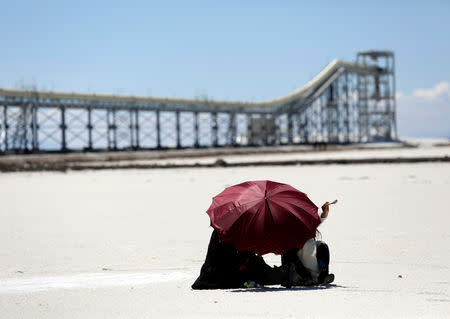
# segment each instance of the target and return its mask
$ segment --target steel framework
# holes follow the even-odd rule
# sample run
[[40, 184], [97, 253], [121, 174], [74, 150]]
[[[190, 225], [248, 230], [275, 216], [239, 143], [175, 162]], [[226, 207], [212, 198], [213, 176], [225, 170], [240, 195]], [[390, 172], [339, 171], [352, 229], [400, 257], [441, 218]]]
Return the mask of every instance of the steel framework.
[[284, 97], [260, 103], [178, 99], [49, 92], [45, 91], [12, 89], [0, 89], [0, 154], [14, 153], [120, 150], [141, 150], [148, 149], [297, 144], [332, 143], [348, 143], [396, 140], [395, 86], [394, 53], [389, 51], [358, 51], [356, 64], [335, 60], [304, 87]]

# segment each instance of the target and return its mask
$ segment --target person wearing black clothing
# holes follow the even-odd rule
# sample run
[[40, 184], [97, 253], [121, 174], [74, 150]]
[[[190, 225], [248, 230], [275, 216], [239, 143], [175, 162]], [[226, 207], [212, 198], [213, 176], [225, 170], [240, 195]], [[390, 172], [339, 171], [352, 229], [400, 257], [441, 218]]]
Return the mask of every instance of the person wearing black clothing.
[[[334, 281], [334, 274], [329, 274], [329, 265], [330, 257], [328, 245], [324, 242], [311, 237], [304, 245], [301, 249], [292, 249], [281, 257], [282, 265], [294, 263], [295, 265], [296, 271], [304, 280], [306, 285], [321, 285], [328, 284]], [[322, 223], [328, 216], [329, 212], [329, 205], [337, 202], [336, 200], [332, 203], [327, 202], [322, 205], [322, 212], [319, 216]]]
[[260, 285], [281, 285], [285, 287], [297, 286], [303, 283], [302, 278], [295, 272], [295, 264], [288, 262], [279, 267], [271, 267], [265, 263], [264, 259], [252, 252], [246, 251], [239, 252], [233, 245], [220, 241], [216, 230], [214, 230], [211, 236], [205, 261], [201, 269], [199, 276], [192, 286], [192, 289], [219, 289], [244, 288], [246, 282], [252, 281]]
[[299, 249], [293, 249], [289, 251], [281, 257], [282, 265], [289, 264], [294, 264], [296, 272], [304, 279], [302, 285], [308, 286], [329, 284], [334, 281], [334, 274], [329, 274], [329, 262], [330, 258], [328, 245], [321, 241], [315, 241], [314, 243], [316, 246], [316, 258], [318, 267], [317, 276], [313, 276], [311, 270], [307, 269], [299, 257]]

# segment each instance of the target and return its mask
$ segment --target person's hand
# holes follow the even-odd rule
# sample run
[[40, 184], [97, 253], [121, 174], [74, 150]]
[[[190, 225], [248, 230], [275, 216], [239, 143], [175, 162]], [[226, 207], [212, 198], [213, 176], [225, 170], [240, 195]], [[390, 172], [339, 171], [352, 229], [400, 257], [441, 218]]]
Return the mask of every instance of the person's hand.
[[328, 201], [324, 203], [321, 208], [322, 208], [322, 211], [321, 218], [327, 218], [329, 211], [329, 207], [330, 203]]

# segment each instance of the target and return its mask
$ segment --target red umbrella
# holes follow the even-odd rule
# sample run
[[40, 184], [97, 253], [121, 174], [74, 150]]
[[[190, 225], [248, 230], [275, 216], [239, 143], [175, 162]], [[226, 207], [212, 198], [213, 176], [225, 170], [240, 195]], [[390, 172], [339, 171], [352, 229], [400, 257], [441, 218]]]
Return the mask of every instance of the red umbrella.
[[294, 248], [301, 248], [308, 239], [315, 237], [317, 226], [321, 223], [318, 214], [318, 207], [303, 193], [289, 185], [270, 181], [250, 181], [229, 187], [213, 198], [213, 201], [207, 212], [210, 217], [212, 227], [217, 230], [220, 240], [231, 244], [241, 251], [252, 251], [259, 255], [263, 255], [267, 253], [283, 254]]

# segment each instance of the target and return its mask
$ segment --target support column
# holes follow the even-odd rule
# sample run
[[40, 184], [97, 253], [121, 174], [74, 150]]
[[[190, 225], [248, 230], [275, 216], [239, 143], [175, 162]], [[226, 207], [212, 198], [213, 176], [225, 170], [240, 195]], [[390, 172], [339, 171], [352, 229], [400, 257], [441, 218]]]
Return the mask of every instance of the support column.
[[393, 102], [392, 121], [392, 125], [394, 126], [393, 131], [393, 135], [394, 133], [393, 139], [397, 140], [398, 138], [397, 125], [397, 120], [396, 122], [397, 117], [396, 112], [397, 114], [396, 105], [396, 87], [395, 68], [395, 59], [396, 58], [392, 57], [392, 91], [390, 92]]
[[67, 126], [66, 125], [65, 110], [66, 110], [65, 106], [61, 106], [60, 108], [61, 112], [61, 122], [60, 129], [61, 127], [62, 140], [61, 151], [63, 151], [63, 152], [67, 151], [66, 136], [66, 130]]
[[275, 119], [274, 120], [274, 124], [275, 144], [277, 145], [281, 145], [281, 132], [280, 125], [279, 120], [280, 122], [279, 116], [278, 118], [276, 113], [273, 115]]
[[194, 118], [194, 147], [197, 148], [200, 146], [199, 141], [199, 114], [198, 112], [194, 112], [193, 114]]
[[113, 131], [113, 146], [114, 150], [117, 150], [117, 134], [116, 117], [116, 110], [114, 109], [112, 110], [113, 122], [113, 127], [112, 125]]
[[345, 110], [346, 114], [345, 116], [346, 120], [345, 124], [346, 128], [346, 135], [345, 142], [348, 143], [350, 142], [350, 122], [349, 103], [349, 79], [348, 72], [345, 72]]
[[287, 115], [288, 119], [288, 144], [293, 144], [293, 115], [290, 111]]
[[7, 106], [5, 103], [3, 111], [4, 113], [4, 121], [5, 137], [4, 135], [5, 141], [5, 152], [8, 151], [9, 147], [8, 141], [9, 137], [9, 128], [7, 116], [8, 112], [7, 111]]
[[319, 101], [320, 101], [319, 113], [321, 128], [321, 141], [319, 142], [325, 143], [326, 141], [326, 137], [325, 139], [326, 133], [325, 135], [326, 127], [326, 119], [327, 121], [326, 112], [326, 100], [324, 103], [323, 99], [326, 97], [322, 96], [321, 97]]
[[176, 118], [176, 146], [177, 148], [181, 148], [181, 141], [180, 118], [180, 112], [178, 111], [175, 112]]
[[107, 126], [107, 138], [108, 150], [112, 150], [112, 143], [111, 136], [112, 131], [111, 116], [111, 110], [108, 108], [107, 110], [106, 108]]
[[327, 138], [326, 137], [328, 144], [331, 140], [331, 135], [333, 130], [332, 123], [333, 125], [332, 103], [334, 87], [334, 81], [329, 87], [328, 89], [329, 93], [327, 96], [326, 107], [326, 116]]
[[252, 115], [251, 113], [247, 113], [247, 145], [249, 146], [253, 145], [252, 136]]
[[135, 136], [136, 148], [139, 149], [140, 149], [140, 140], [139, 136], [140, 134], [139, 119], [139, 113], [140, 115], [139, 109], [136, 109], [135, 112]]
[[22, 104], [22, 133], [21, 137], [19, 141], [19, 148], [22, 148], [23, 153], [24, 152], [28, 152], [28, 124], [27, 126], [28, 118], [28, 108], [29, 104]]
[[38, 108], [36, 104], [33, 104], [32, 109], [32, 121], [31, 125], [32, 133], [32, 150], [35, 152], [39, 150], [38, 133], [38, 129], [39, 127], [37, 121], [37, 112]]
[[161, 131], [160, 120], [160, 111], [158, 110], [155, 111], [156, 115], [156, 144], [157, 149], [160, 149], [161, 147], [161, 134], [160, 129]]
[[[93, 130], [92, 121], [92, 107], [89, 107], [88, 110], [88, 122], [87, 126], [88, 132], [88, 150], [92, 150], [93, 146], [92, 135], [92, 128]], [[107, 115], [108, 117], [108, 114]]]
[[211, 123], [212, 139], [212, 143], [213, 147], [217, 147], [218, 145], [218, 127], [217, 118], [217, 114], [218, 113], [215, 112], [211, 113]]
[[229, 140], [228, 142], [230, 146], [235, 146], [236, 144], [236, 134], [237, 136], [236, 127], [236, 114], [235, 112], [231, 112], [229, 115], [229, 126], [228, 130], [229, 134]]
[[303, 144], [308, 144], [310, 141], [309, 120], [308, 118], [310, 111], [311, 104], [309, 107], [305, 108], [303, 115], [304, 120], [303, 127]]
[[134, 132], [133, 115], [133, 110], [129, 110], [129, 123], [130, 141], [130, 148], [134, 148]]
[[264, 146], [267, 146], [268, 144], [268, 140], [269, 134], [267, 124], [268, 119], [266, 114], [260, 114], [262, 121], [262, 126], [261, 131], [263, 132], [264, 136], [263, 140], [264, 144]]
[[301, 144], [303, 139], [302, 132], [303, 125], [302, 118], [302, 114], [299, 108], [297, 111], [299, 113], [295, 113], [296, 122], [296, 126], [297, 140], [296, 144]]

